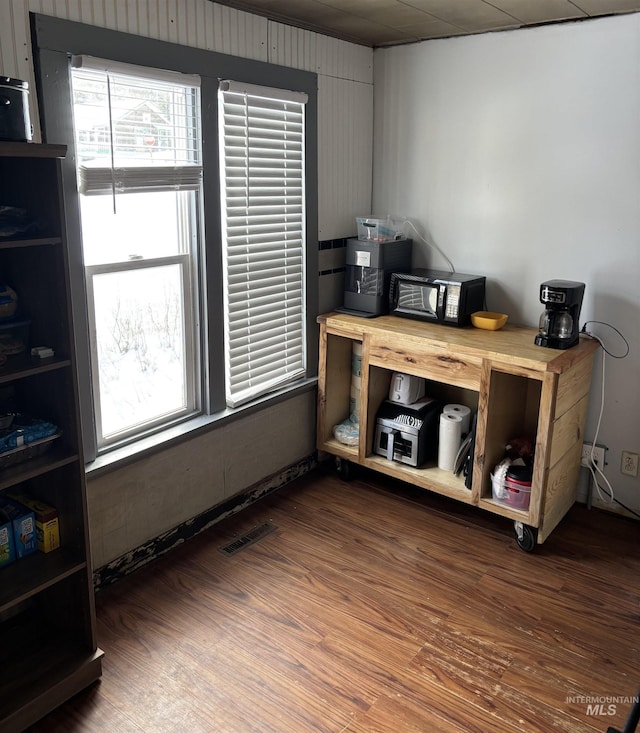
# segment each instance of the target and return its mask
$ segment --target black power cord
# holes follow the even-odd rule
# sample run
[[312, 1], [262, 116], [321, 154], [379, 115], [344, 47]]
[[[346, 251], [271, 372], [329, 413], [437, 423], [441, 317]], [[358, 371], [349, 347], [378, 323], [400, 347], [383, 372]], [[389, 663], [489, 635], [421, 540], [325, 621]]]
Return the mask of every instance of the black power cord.
[[631, 509], [621, 502], [606, 489], [600, 483], [596, 481], [598, 488], [604, 491], [604, 493], [608, 496], [616, 503], [636, 517], [640, 519], [640, 515], [635, 511]]
[[[584, 323], [580, 332], [598, 341], [606, 354], [617, 359], [623, 359], [629, 354], [630, 348], [628, 341], [620, 331], [614, 326], [608, 323], [600, 321], [589, 320]], [[624, 342], [626, 347], [625, 353], [621, 355], [616, 355], [607, 350], [601, 339], [588, 331], [586, 327], [590, 324], [598, 324], [610, 328], [618, 334]]]
[[[629, 343], [621, 331], [614, 326], [606, 322], [591, 320], [584, 323], [580, 332], [599, 342], [605, 354], [617, 359], [624, 359], [629, 354], [630, 350]], [[587, 331], [588, 324], [598, 324], [610, 328], [618, 334], [623, 341], [626, 348], [624, 353], [619, 355], [613, 354], [605, 347], [601, 338]], [[614, 502], [636, 517], [640, 518], [640, 514], [626, 506], [614, 496], [613, 490], [608, 481], [600, 469], [597, 469], [607, 484], [607, 488], [603, 487], [597, 479], [593, 470], [591, 472], [596, 488], [602, 499], [601, 490], [611, 501], [610, 503]], [[604, 406], [604, 354], [603, 357], [603, 389], [601, 409], [596, 432], [596, 439], [599, 430], [601, 417]]]

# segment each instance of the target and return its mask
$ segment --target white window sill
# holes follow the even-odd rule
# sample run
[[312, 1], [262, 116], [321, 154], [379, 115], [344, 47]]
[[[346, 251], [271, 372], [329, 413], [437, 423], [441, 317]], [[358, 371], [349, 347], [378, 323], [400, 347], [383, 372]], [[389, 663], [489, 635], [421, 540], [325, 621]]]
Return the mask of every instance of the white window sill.
[[189, 439], [199, 434], [245, 417], [253, 412], [258, 411], [299, 394], [316, 388], [317, 377], [301, 380], [278, 391], [257, 399], [238, 408], [228, 408], [214, 415], [200, 415], [130, 444], [105, 453], [86, 465], [85, 470], [87, 476], [95, 476], [120, 468], [145, 456], [163, 450], [170, 446]]

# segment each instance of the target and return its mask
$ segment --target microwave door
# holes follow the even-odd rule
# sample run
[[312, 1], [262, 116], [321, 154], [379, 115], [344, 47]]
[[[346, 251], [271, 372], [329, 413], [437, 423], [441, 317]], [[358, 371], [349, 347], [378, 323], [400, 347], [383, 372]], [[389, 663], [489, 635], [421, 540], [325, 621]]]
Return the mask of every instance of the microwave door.
[[442, 286], [438, 285], [434, 285], [429, 288], [429, 313], [433, 315], [434, 319], [438, 317], [439, 311], [440, 313], [443, 294], [443, 290]]
[[402, 312], [411, 313], [424, 317], [437, 318], [439, 294], [439, 289], [438, 285], [433, 285], [407, 281], [399, 281], [397, 309]]

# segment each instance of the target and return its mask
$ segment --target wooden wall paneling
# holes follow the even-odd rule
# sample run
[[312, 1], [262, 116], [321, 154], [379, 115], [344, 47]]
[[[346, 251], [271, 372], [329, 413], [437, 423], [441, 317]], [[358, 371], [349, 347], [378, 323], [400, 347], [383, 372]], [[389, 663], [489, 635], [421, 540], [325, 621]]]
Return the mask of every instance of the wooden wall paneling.
[[322, 240], [356, 236], [356, 216], [365, 216], [371, 214], [372, 158], [373, 134], [373, 84], [325, 75], [319, 75], [318, 83], [318, 238]]

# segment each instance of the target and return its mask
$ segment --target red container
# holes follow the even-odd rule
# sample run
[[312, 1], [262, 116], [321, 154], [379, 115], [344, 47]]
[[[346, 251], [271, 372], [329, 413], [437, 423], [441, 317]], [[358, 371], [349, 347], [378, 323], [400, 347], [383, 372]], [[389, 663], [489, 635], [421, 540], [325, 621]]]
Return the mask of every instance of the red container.
[[505, 505], [522, 510], [528, 510], [530, 501], [531, 486], [531, 482], [527, 482], [519, 481], [507, 476], [504, 485], [504, 493], [502, 501]]

